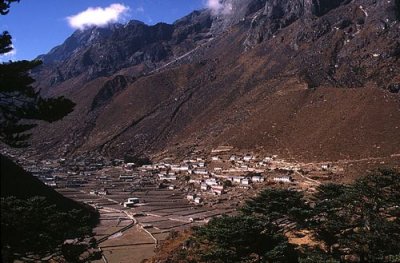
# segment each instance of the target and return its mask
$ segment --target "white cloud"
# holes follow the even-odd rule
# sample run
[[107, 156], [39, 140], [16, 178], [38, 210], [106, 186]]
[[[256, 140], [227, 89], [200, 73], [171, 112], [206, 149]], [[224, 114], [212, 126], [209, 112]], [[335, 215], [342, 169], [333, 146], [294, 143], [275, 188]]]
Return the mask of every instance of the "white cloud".
[[218, 0], [208, 0], [207, 3], [207, 7], [213, 10], [218, 10], [222, 8], [223, 7], [222, 3]]
[[227, 1], [217, 0], [207, 0], [206, 6], [211, 10], [214, 15], [225, 14], [229, 14], [231, 13], [233, 8], [231, 3]]
[[77, 29], [83, 29], [92, 26], [101, 26], [99, 27], [105, 26], [111, 23], [114, 23], [120, 20], [123, 16], [125, 14], [129, 11], [129, 7], [117, 3], [115, 3], [105, 8], [97, 7], [90, 7], [84, 11], [73, 16], [67, 17], [68, 22], [71, 27]]

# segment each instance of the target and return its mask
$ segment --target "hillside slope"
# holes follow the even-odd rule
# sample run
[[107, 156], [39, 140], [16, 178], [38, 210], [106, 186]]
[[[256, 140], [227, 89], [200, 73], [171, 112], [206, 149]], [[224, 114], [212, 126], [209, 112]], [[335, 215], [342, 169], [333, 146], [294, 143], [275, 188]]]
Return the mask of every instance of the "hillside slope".
[[3, 198], [13, 196], [19, 199], [26, 199], [37, 196], [44, 197], [59, 208], [60, 210], [67, 211], [74, 209], [83, 210], [81, 209], [88, 210], [85, 212], [92, 214], [94, 221], [97, 213], [92, 209], [76, 202], [63, 196], [37, 179], [7, 157], [0, 155], [1, 159], [1, 197]]
[[[76, 60], [85, 60], [85, 53], [79, 52], [61, 59], [59, 65], [61, 72], [75, 67], [81, 70], [49, 86], [49, 76], [58, 73], [46, 61], [51, 54], [43, 57], [45, 65], [35, 73], [39, 86], [49, 94], [65, 94], [78, 104], [74, 112], [62, 121], [53, 125], [44, 125], [34, 136], [35, 147], [56, 154], [68, 155], [88, 152], [120, 157], [128, 153], [154, 155], [164, 151], [182, 155], [194, 149], [210, 149], [218, 145], [229, 144], [240, 150], [275, 154], [300, 160], [330, 160], [384, 157], [400, 153], [400, 99], [399, 95], [400, 71], [400, 44], [399, 1], [346, 0], [328, 1], [272, 0], [249, 0], [243, 1], [227, 0], [223, 3], [232, 6], [231, 13], [218, 14], [205, 10], [196, 12], [172, 25], [154, 26], [163, 32], [171, 30], [167, 40], [157, 36], [153, 45], [169, 46], [165, 56], [132, 62], [125, 56], [110, 55], [113, 62], [105, 62], [112, 70], [105, 72], [93, 71], [93, 64], [77, 67]], [[118, 41], [107, 42], [102, 40], [85, 48], [92, 50], [104, 45], [114, 48], [121, 47]], [[146, 43], [139, 47], [154, 52], [156, 48]], [[103, 54], [99, 50], [95, 57], [90, 60], [101, 58]], [[117, 29], [121, 35], [128, 26]], [[121, 41], [127, 47], [132, 40]], [[139, 34], [136, 39], [143, 39], [144, 35]]]

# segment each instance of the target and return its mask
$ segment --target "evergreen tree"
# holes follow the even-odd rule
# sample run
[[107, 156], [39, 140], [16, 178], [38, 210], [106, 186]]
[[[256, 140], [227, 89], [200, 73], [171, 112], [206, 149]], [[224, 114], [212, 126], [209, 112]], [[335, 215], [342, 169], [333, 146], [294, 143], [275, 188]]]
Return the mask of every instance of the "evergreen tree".
[[241, 262], [297, 262], [297, 255], [293, 245], [289, 244], [287, 238], [280, 232], [278, 228], [274, 225], [251, 216], [240, 215], [238, 216], [224, 216], [220, 218], [212, 219], [207, 226], [199, 228], [196, 230], [194, 235], [198, 244], [200, 244], [200, 249], [197, 254], [200, 254], [202, 262], [224, 262], [228, 263]]
[[[41, 120], [49, 122], [53, 122], [59, 120], [72, 111], [75, 104], [69, 100], [63, 97], [51, 98], [44, 98], [34, 89], [32, 85], [35, 81], [30, 75], [30, 71], [37, 66], [41, 65], [41, 61], [25, 61], [12, 61], [0, 63], [0, 141], [14, 147], [22, 147], [27, 146], [27, 139], [31, 136], [27, 132], [35, 126], [34, 120]], [[12, 36], [6, 31], [0, 35], [0, 56], [12, 51]], [[0, 14], [5, 15], [9, 13], [10, 4], [19, 0], [0, 0]]]
[[328, 252], [338, 260], [342, 260], [344, 255], [352, 255], [361, 262], [391, 262], [386, 259], [392, 256], [399, 256], [400, 232], [400, 174], [392, 170], [379, 170], [359, 179], [352, 185], [348, 186], [334, 185], [335, 184], [319, 186], [319, 192], [316, 197], [315, 215], [310, 226], [315, 232], [318, 238], [326, 244], [328, 248]]
[[279, 189], [266, 189], [254, 198], [249, 199], [241, 209], [244, 214], [256, 216], [274, 223], [278, 224], [279, 220], [285, 219], [300, 226], [305, 224], [310, 215], [311, 210], [309, 206], [305, 203], [304, 198], [302, 193], [294, 191]]
[[0, 13], [1, 15], [5, 15], [9, 12], [10, 4], [13, 2], [19, 2], [19, 0], [1, 0], [0, 3]]

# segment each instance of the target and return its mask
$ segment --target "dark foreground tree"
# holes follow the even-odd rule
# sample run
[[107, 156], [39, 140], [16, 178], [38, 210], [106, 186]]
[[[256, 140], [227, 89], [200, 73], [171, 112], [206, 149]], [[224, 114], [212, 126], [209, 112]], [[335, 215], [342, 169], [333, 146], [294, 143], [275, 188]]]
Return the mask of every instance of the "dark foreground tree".
[[50, 253], [54, 252], [55, 248], [66, 239], [71, 238], [79, 237], [91, 234], [90, 219], [89, 215], [85, 211], [79, 210], [71, 210], [67, 212], [62, 211], [54, 205], [50, 203], [43, 197], [35, 197], [25, 200], [12, 197], [1, 198], [1, 239], [2, 247], [8, 249], [12, 254], [16, 252], [22, 255], [29, 253], [34, 253], [35, 255], [44, 256]]
[[316, 199], [315, 215], [312, 221], [311, 227], [315, 232], [318, 238], [326, 244], [329, 253], [338, 260], [342, 260], [347, 261], [346, 258], [351, 258], [360, 262], [392, 262], [391, 258], [400, 259], [400, 174], [393, 170], [379, 170], [357, 180], [354, 184], [349, 186], [331, 185], [324, 185], [319, 188], [319, 192]]
[[23, 257], [29, 256], [40, 258], [59, 251], [65, 239], [73, 239], [77, 238], [81, 240], [86, 237], [88, 241], [92, 229], [98, 222], [98, 213], [92, 208], [86, 205], [77, 203], [63, 196], [51, 188], [47, 187], [41, 181], [24, 170], [10, 159], [0, 155], [1, 163], [0, 167], [1, 181], [1, 218], [1, 262], [14, 262], [14, 260], [23, 260]]
[[[14, 62], [11, 61], [0, 64], [0, 141], [14, 147], [22, 147], [27, 146], [27, 139], [31, 136], [27, 132], [37, 125], [31, 121], [37, 120], [41, 120], [49, 122], [53, 122], [60, 119], [72, 111], [75, 104], [69, 100], [63, 97], [51, 98], [44, 98], [34, 89], [32, 85], [35, 81], [29, 74], [32, 69], [40, 65], [42, 61], [20, 61]], [[7, 32], [3, 32], [0, 36], [0, 55], [4, 55], [12, 50], [12, 36]], [[6, 15], [9, 11], [10, 4], [18, 1], [12, 0], [0, 0], [0, 15]]]
[[285, 219], [292, 223], [295, 223], [300, 226], [305, 224], [307, 218], [309, 218], [311, 211], [310, 207], [306, 204], [302, 193], [296, 191], [292, 191], [281, 189], [266, 189], [254, 198], [247, 200], [241, 210], [244, 214], [256, 216], [273, 223], [279, 224], [280, 220]]
[[19, 0], [1, 0], [0, 3], [0, 13], [1, 15], [5, 15], [9, 12], [10, 4], [14, 2], [19, 2]]
[[239, 262], [297, 262], [297, 254], [291, 244], [289, 244], [287, 239], [273, 224], [269, 224], [254, 217], [241, 215], [232, 217], [226, 216], [211, 220], [207, 226], [197, 229], [194, 235], [200, 247], [198, 253], [202, 262], [224, 262], [228, 263]]

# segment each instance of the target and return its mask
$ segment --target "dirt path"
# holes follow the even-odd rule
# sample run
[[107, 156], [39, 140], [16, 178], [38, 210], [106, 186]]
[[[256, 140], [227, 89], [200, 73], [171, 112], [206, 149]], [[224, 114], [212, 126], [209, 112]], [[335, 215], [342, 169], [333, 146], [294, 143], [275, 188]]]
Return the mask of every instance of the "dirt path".
[[166, 68], [174, 63], [175, 63], [184, 58], [188, 56], [196, 51], [202, 47], [208, 44], [215, 38], [210, 38], [208, 41], [200, 45], [186, 53], [176, 58], [173, 58], [172, 61], [169, 62], [164, 65], [149, 72], [148, 74], [151, 74], [159, 72], [165, 68]]
[[308, 181], [312, 183], [317, 185], [321, 185], [321, 182], [318, 181], [307, 177], [300, 173], [301, 172], [295, 171], [295, 174], [299, 175], [299, 176]]

